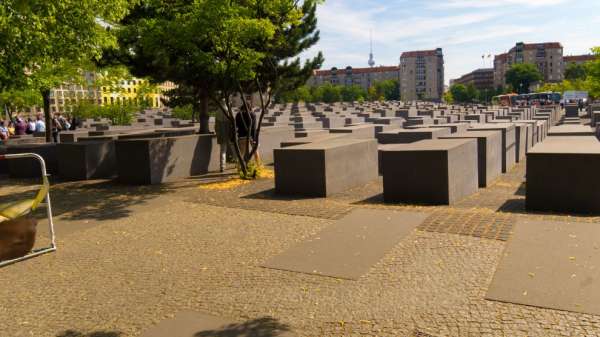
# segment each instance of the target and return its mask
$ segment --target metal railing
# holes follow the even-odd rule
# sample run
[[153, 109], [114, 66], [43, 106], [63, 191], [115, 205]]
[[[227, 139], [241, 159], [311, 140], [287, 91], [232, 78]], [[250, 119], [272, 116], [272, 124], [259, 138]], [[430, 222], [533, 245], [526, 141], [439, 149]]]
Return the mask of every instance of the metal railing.
[[[46, 206], [46, 214], [48, 219], [48, 223], [50, 238], [50, 245], [44, 248], [36, 249], [24, 256], [17, 258], [8, 260], [0, 261], [0, 268], [14, 263], [32, 258], [37, 256], [56, 251], [57, 248], [54, 227], [49, 189], [48, 189], [44, 198], [45, 202], [40, 204], [40, 206]], [[6, 160], [24, 158], [32, 158], [37, 160], [40, 164], [42, 177], [45, 181], [49, 176], [46, 170], [46, 165], [44, 160], [40, 155], [32, 153], [21, 153], [19, 154], [8, 154], [0, 155], [0, 160]]]

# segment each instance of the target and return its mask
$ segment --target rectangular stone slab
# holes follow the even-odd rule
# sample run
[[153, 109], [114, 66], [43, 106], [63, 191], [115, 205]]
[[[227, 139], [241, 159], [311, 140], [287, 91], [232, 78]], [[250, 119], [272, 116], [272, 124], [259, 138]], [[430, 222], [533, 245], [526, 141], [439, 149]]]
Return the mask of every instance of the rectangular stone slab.
[[194, 312], [181, 312], [176, 314], [173, 318], [165, 320], [145, 331], [140, 337], [185, 337], [218, 336], [226, 336], [245, 337], [262, 336], [268, 330], [268, 337], [291, 337], [295, 336], [285, 324], [279, 323], [273, 319], [268, 317], [255, 319], [240, 323], [236, 321]]
[[391, 249], [426, 219], [427, 214], [420, 213], [364, 209], [357, 209], [314, 236], [278, 255], [266, 262], [263, 266], [269, 268], [347, 279], [356, 280], [366, 273]]
[[600, 315], [600, 225], [593, 223], [534, 221], [521, 221], [516, 224], [513, 234], [509, 241], [487, 292], [486, 299], [553, 309]]
[[478, 186], [478, 147], [476, 139], [436, 139], [434, 140], [425, 140], [409, 144], [403, 144], [391, 145], [381, 149], [381, 168], [383, 179], [384, 198], [385, 202], [391, 202], [452, 205], [465, 197], [477, 192]]
[[439, 139], [477, 139], [478, 145], [478, 167], [479, 187], [485, 188], [502, 173], [502, 156], [501, 135], [500, 131], [491, 130], [493, 131], [474, 131], [454, 134], [449, 136], [441, 137]]

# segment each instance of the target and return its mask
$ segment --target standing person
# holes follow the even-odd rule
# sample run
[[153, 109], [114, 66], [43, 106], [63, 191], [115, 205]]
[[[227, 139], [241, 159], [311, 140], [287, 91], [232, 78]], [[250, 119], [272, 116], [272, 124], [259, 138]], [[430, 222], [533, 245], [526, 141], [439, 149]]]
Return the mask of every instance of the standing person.
[[58, 143], [58, 135], [61, 130], [61, 125], [59, 120], [57, 116], [53, 116], [53, 117], [51, 121], [51, 131], [54, 143]]
[[42, 116], [38, 115], [36, 118], [35, 127], [34, 131], [37, 132], [44, 132], [46, 131], [46, 127], [45, 123], [42, 118]]
[[27, 121], [27, 125], [26, 134], [33, 134], [36, 130], [36, 123], [29, 117]]
[[217, 111], [215, 118], [215, 130], [217, 137], [217, 141], [220, 146], [220, 172], [224, 172], [226, 168], [227, 155], [227, 151], [229, 148], [229, 144], [231, 136], [231, 132], [230, 123], [228, 119], [223, 111]]
[[[239, 145], [242, 156], [245, 157], [247, 153], [247, 149], [251, 151], [252, 146], [255, 142], [256, 128], [256, 116], [252, 109], [250, 102], [247, 99], [246, 104], [243, 104], [239, 111], [236, 115], [235, 120], [238, 136], [239, 141]], [[257, 165], [260, 165], [260, 157], [257, 149], [254, 155], [254, 158]]]
[[21, 117], [17, 117], [16, 119], [15, 126], [15, 134], [19, 136], [25, 135], [27, 126], [23, 119]]
[[9, 120], [7, 128], [9, 133], [9, 137], [15, 135], [15, 126], [13, 122]]
[[4, 141], [8, 139], [9, 139], [9, 133], [8, 129], [5, 125], [5, 124], [4, 120], [0, 120], [0, 140]]

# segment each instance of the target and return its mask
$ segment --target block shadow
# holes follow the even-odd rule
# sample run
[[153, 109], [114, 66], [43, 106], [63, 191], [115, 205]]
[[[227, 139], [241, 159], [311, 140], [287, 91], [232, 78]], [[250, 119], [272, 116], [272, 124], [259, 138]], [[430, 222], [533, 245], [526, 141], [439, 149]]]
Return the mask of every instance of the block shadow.
[[99, 331], [88, 333], [83, 333], [73, 330], [67, 330], [55, 336], [58, 337], [121, 337], [123, 336], [121, 332], [115, 331]]
[[193, 335], [196, 337], [273, 337], [282, 336], [283, 333], [291, 331], [288, 325], [281, 323], [277, 320], [269, 317], [260, 318], [237, 324], [231, 324], [217, 330], [211, 330], [199, 332]]

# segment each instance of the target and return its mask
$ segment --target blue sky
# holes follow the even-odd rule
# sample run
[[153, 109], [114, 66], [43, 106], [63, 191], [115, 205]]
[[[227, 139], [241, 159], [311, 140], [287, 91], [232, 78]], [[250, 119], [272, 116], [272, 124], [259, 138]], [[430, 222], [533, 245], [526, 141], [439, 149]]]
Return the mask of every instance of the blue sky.
[[[322, 50], [326, 59], [323, 68], [352, 66], [366, 68], [369, 54], [369, 31], [373, 30], [373, 48], [377, 65], [397, 65], [402, 51], [444, 48], [446, 81], [484, 66], [483, 54], [499, 54], [511, 48], [517, 42], [522, 41], [528, 43], [557, 41], [563, 43], [565, 55], [588, 53], [591, 47], [600, 45], [600, 0], [407, 0], [327, 0], [318, 10], [318, 23], [321, 34], [321, 41], [309, 51], [307, 56]], [[485, 66], [491, 68], [493, 57], [485, 60]]]

